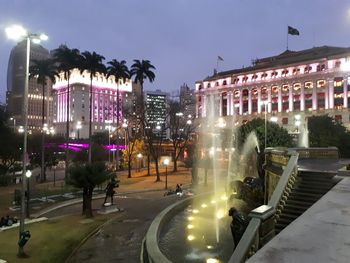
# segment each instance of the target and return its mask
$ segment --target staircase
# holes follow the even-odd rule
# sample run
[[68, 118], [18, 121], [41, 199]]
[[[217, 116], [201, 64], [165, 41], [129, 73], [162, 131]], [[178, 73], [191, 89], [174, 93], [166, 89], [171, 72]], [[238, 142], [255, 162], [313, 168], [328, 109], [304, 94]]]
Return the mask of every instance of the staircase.
[[293, 189], [288, 198], [285, 204], [281, 214], [279, 218], [276, 223], [275, 228], [276, 235], [284, 229], [288, 225], [303, 213], [316, 202], [336, 184], [335, 180], [333, 178], [335, 174], [315, 172], [299, 172], [296, 183], [294, 185]]

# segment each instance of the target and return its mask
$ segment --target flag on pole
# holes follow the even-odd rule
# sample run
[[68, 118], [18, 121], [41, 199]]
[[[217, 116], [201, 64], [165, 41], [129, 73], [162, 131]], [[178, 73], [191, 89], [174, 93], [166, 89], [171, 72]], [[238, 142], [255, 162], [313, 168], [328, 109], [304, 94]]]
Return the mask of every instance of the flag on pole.
[[297, 29], [290, 26], [288, 26], [288, 34], [293, 35], [300, 35], [299, 31]]
[[218, 56], [218, 60], [223, 61], [225, 60], [220, 56]]

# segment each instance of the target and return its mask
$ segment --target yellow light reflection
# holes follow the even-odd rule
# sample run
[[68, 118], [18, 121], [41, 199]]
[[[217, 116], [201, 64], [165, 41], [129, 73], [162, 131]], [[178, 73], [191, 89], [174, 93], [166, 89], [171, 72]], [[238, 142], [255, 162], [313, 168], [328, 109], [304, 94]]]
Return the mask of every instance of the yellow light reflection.
[[215, 204], [216, 202], [216, 200], [211, 200], [211, 204]]
[[204, 203], [200, 206], [203, 208], [206, 208], [207, 206], [208, 205]]
[[221, 198], [221, 200], [226, 201], [228, 199], [226, 195], [222, 195]]
[[225, 215], [225, 214], [224, 210], [221, 209], [217, 211], [216, 217], [219, 219], [223, 218]]
[[188, 229], [193, 229], [195, 227], [191, 224], [190, 224], [188, 225], [187, 226]]
[[219, 263], [220, 261], [214, 258], [208, 258], [206, 261], [206, 263]]
[[192, 212], [195, 214], [199, 213], [200, 212], [196, 209], [195, 208]]
[[194, 220], [194, 217], [190, 216], [191, 217], [188, 217], [189, 222], [190, 221]]
[[194, 240], [196, 238], [192, 235], [188, 235], [187, 239], [190, 241]]
[[209, 245], [207, 245], [207, 249], [213, 249], [213, 246]]

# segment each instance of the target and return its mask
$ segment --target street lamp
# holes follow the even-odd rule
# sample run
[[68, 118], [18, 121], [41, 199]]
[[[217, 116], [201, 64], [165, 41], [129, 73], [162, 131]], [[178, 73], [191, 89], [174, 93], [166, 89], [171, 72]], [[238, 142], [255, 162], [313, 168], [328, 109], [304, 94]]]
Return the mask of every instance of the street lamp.
[[141, 164], [142, 155], [140, 152], [138, 155], [137, 153], [138, 163], [138, 172], [140, 172]]
[[164, 159], [163, 163], [166, 169], [165, 178], [165, 189], [167, 189], [167, 168], [169, 164], [169, 159], [167, 158], [165, 159]]
[[27, 179], [27, 192], [26, 190], [27, 195], [26, 198], [27, 196], [27, 201], [26, 216], [29, 220], [30, 217], [30, 214], [29, 210], [30, 206], [29, 207], [30, 197], [30, 180], [32, 173], [30, 170], [27, 170], [25, 175]]
[[13, 121], [13, 129], [15, 133], [16, 131], [16, 119], [12, 117], [9, 119]]
[[79, 141], [80, 137], [80, 135], [79, 137], [80, 133], [80, 129], [82, 128], [82, 124], [81, 121], [77, 121], [76, 127], [77, 131], [77, 138]]
[[[21, 198], [21, 211], [19, 233], [20, 238], [23, 231], [24, 232], [25, 199], [26, 164], [27, 162], [27, 145], [28, 123], [28, 97], [29, 75], [30, 53], [30, 45], [32, 40], [34, 44], [35, 43], [39, 43], [42, 39], [44, 41], [49, 38], [44, 34], [34, 34], [29, 32], [21, 26], [17, 25], [14, 25], [5, 29], [6, 35], [11, 39], [17, 41], [25, 39], [26, 41], [26, 57], [25, 80], [24, 85], [23, 104], [23, 108], [24, 126], [23, 130], [24, 134], [23, 145], [23, 164], [22, 175]], [[19, 246], [18, 255], [23, 257], [24, 253], [23, 246]]]

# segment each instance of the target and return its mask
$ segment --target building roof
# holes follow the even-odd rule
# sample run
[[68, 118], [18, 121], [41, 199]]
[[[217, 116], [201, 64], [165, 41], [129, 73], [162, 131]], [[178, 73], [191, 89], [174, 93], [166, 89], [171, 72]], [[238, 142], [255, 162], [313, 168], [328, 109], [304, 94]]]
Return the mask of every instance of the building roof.
[[312, 60], [320, 59], [324, 58], [337, 57], [338, 55], [342, 55], [346, 53], [350, 53], [350, 48], [339, 47], [325, 46], [320, 47], [316, 47], [304, 50], [299, 51], [295, 51], [287, 50], [282, 53], [278, 55], [255, 60], [252, 66], [220, 72], [212, 76], [206, 78], [205, 81], [228, 77], [235, 74], [240, 74], [258, 70], [261, 70], [273, 67], [290, 65], [295, 63], [306, 62]]

